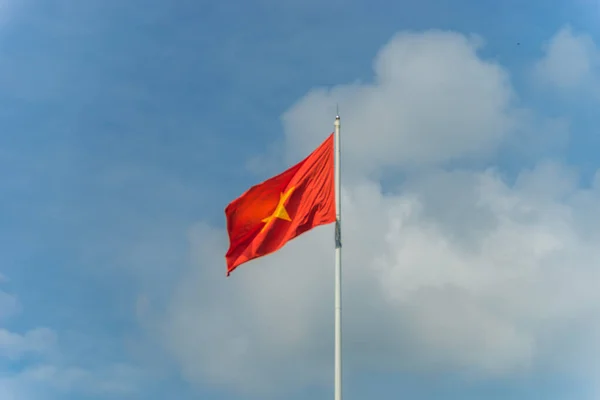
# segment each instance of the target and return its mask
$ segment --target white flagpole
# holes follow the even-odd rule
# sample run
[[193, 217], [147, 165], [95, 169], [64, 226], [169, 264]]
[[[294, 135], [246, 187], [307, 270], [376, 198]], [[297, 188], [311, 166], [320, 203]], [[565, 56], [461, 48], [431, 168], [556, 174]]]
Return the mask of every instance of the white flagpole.
[[340, 131], [341, 125], [339, 115], [337, 115], [334, 123], [335, 129], [334, 139], [335, 157], [335, 191], [336, 213], [335, 236], [335, 340], [334, 387], [334, 400], [342, 400], [342, 337], [341, 314], [341, 305], [342, 301], [341, 290], [341, 277], [342, 273], [341, 262], [341, 171], [340, 154], [341, 156], [340, 146]]

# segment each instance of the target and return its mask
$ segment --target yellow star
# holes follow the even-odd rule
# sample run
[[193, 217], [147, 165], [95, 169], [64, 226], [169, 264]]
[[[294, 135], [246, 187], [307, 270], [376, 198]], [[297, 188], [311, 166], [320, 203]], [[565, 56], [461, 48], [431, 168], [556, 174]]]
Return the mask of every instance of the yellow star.
[[285, 203], [296, 187], [292, 187], [285, 193], [281, 193], [279, 202], [272, 215], [261, 221], [267, 224], [275, 218], [277, 218], [288, 221], [291, 221], [291, 219], [285, 208]]

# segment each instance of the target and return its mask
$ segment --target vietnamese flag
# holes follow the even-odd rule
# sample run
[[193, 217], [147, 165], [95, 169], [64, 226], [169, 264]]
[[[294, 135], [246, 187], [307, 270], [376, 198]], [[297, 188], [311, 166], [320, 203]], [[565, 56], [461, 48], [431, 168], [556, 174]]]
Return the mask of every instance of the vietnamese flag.
[[252, 187], [225, 208], [230, 246], [226, 254], [227, 276], [238, 266], [253, 259], [275, 252], [297, 236], [317, 226], [336, 222], [334, 179], [334, 138], [333, 134], [307, 157], [307, 158], [280, 174]]

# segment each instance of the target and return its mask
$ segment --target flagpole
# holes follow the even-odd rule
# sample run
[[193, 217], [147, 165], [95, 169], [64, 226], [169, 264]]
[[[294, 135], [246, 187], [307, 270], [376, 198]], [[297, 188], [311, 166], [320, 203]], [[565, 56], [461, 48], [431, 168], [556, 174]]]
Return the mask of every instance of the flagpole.
[[335, 197], [336, 213], [335, 236], [335, 334], [334, 345], [335, 349], [334, 378], [334, 400], [342, 400], [342, 337], [341, 314], [342, 297], [341, 294], [341, 278], [342, 273], [341, 262], [341, 191], [340, 134], [341, 123], [339, 115], [336, 115], [334, 124], [335, 128], [334, 140], [335, 156]]

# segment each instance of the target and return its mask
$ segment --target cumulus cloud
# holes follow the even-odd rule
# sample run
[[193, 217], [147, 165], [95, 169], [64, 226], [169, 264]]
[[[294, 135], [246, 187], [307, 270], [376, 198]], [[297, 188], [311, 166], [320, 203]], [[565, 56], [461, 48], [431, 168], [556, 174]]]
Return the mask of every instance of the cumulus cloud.
[[[379, 186], [372, 182], [346, 188], [344, 199], [345, 354], [349, 371], [368, 369], [429, 371], [433, 369], [451, 369], [486, 377], [526, 372], [542, 367], [547, 372], [559, 367], [561, 363], [548, 364], [558, 350], [573, 363], [561, 366], [568, 370], [592, 361], [585, 353], [564, 347], [564, 340], [582, 329], [596, 331], [600, 296], [594, 286], [600, 274], [594, 263], [600, 256], [595, 244], [599, 230], [590, 230], [586, 218], [598, 219], [599, 190], [573, 190], [574, 181], [567, 181], [561, 192], [552, 183], [565, 178], [562, 169], [542, 165], [535, 170], [522, 173], [515, 185], [507, 185], [496, 172], [435, 171], [403, 187], [402, 195], [383, 195]], [[226, 282], [221, 276], [222, 253], [226, 247], [223, 232], [203, 228], [192, 233], [192, 246], [198, 249], [197, 262], [180, 286], [169, 311], [167, 338], [188, 379], [193, 381], [234, 382], [246, 389], [262, 389], [285, 383], [303, 384], [328, 381], [331, 367], [332, 231], [326, 227], [296, 240], [280, 252], [240, 269], [237, 275]], [[584, 324], [571, 329], [565, 322], [574, 319]], [[598, 340], [589, 334], [588, 344], [598, 345]]]
[[[449, 168], [448, 161], [489, 155], [522, 127], [521, 111], [507, 74], [501, 66], [482, 59], [476, 52], [481, 42], [455, 33], [430, 32], [398, 34], [382, 49], [375, 62], [375, 82], [367, 84], [352, 84], [309, 93], [284, 115], [285, 141], [289, 161], [305, 155], [322, 139], [338, 100], [343, 110], [345, 184], [343, 189], [344, 247], [344, 356], [347, 376], [367, 371], [455, 372], [481, 378], [555, 372], [579, 374], [597, 366], [593, 350], [600, 346], [600, 293], [597, 289], [600, 229], [600, 178], [582, 188], [577, 172], [560, 163], [543, 161], [511, 178], [493, 168], [482, 170]], [[226, 280], [223, 258], [228, 243], [224, 230], [200, 223], [190, 231], [191, 260], [164, 311], [152, 314], [151, 302], [145, 298], [143, 310], [188, 381], [198, 384], [207, 382], [242, 391], [266, 393], [312, 384], [331, 384], [333, 355], [333, 227], [321, 227], [289, 243], [283, 250], [240, 268]], [[407, 173], [384, 188], [374, 172], [383, 171], [396, 167]]]
[[567, 26], [559, 31], [549, 40], [544, 49], [544, 56], [535, 64], [534, 73], [536, 78], [543, 83], [564, 90], [582, 90], [587, 85], [597, 86], [597, 76], [600, 59], [600, 54], [591, 36], [586, 34], [573, 32], [571, 28]]
[[468, 157], [482, 158], [488, 155], [510, 134], [516, 132], [522, 123], [523, 111], [519, 109], [507, 72], [499, 64], [481, 59], [477, 53], [483, 42], [475, 37], [470, 38], [457, 33], [431, 31], [424, 33], [402, 33], [395, 36], [379, 53], [374, 62], [375, 77], [371, 84], [357, 83], [339, 86], [330, 90], [320, 89], [312, 91], [291, 108], [283, 117], [289, 162], [307, 153], [323, 134], [323, 130], [331, 126], [336, 103], [341, 107], [343, 119], [343, 146], [345, 165], [353, 169], [351, 173], [373, 172], [386, 167], [431, 165]]

